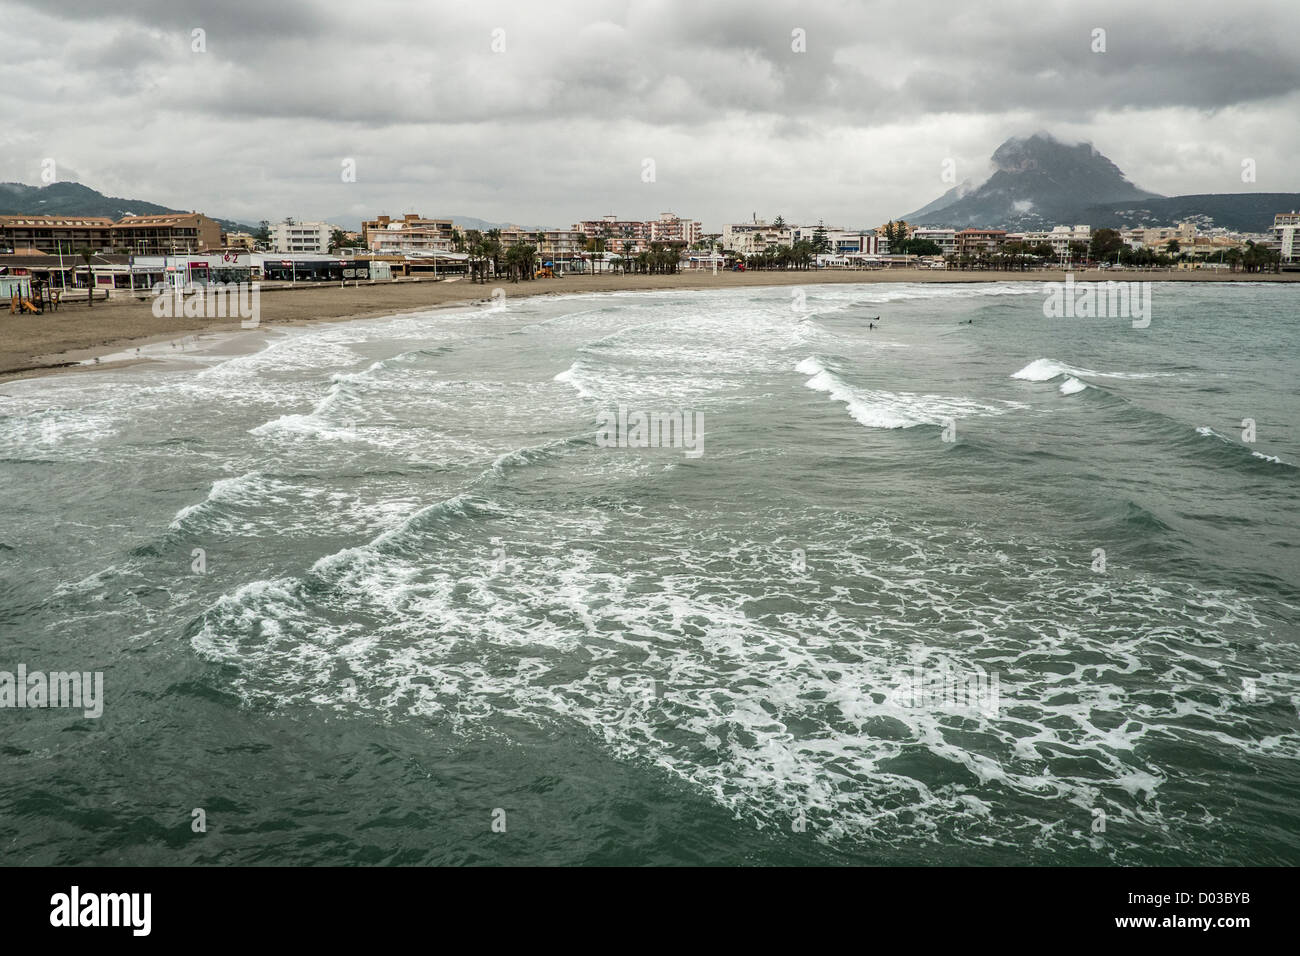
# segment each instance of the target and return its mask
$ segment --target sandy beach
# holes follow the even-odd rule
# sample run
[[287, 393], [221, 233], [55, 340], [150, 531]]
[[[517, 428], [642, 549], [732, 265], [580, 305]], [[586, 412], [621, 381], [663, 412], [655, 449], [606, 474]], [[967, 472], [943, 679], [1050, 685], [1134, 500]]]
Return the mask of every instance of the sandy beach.
[[[687, 272], [674, 275], [630, 275], [568, 276], [524, 282], [474, 283], [467, 281], [410, 280], [345, 287], [318, 285], [262, 289], [261, 326], [292, 325], [363, 318], [432, 308], [466, 306], [488, 298], [498, 286], [509, 297], [604, 292], [806, 285], [839, 283], [1064, 281], [1065, 273], [1057, 271], [1013, 272], [940, 271], [902, 269], [874, 271], [757, 271], [738, 273]], [[137, 360], [121, 354], [143, 346], [208, 333], [239, 332], [238, 319], [160, 318], [153, 315], [150, 301], [123, 298], [88, 306], [83, 301], [69, 304], [53, 314], [22, 316], [0, 313], [0, 380], [129, 364]], [[1139, 281], [1300, 282], [1300, 274], [1219, 274], [1202, 271], [1163, 272], [1108, 270], [1073, 272], [1076, 281]], [[85, 360], [110, 355], [113, 361], [83, 366]]]

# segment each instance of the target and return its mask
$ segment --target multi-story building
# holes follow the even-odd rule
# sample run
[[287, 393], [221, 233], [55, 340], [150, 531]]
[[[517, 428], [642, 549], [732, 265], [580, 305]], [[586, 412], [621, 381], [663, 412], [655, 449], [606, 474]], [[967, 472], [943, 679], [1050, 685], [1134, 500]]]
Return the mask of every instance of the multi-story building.
[[580, 232], [589, 240], [603, 239], [608, 251], [626, 251], [630, 254], [645, 250], [652, 239], [650, 224], [644, 221], [620, 220], [614, 215], [609, 215], [600, 219], [579, 222], [573, 225], [573, 230]]
[[1300, 230], [1300, 213], [1293, 211], [1289, 213], [1279, 213], [1275, 215], [1273, 230], [1273, 240], [1276, 244], [1283, 264], [1292, 264], [1300, 262], [1300, 239], [1297, 235]]
[[88, 248], [97, 253], [111, 251], [113, 221], [105, 217], [18, 215], [0, 216], [0, 251], [10, 250], [18, 254], [31, 251], [48, 254], [72, 253], [81, 248]]
[[977, 256], [982, 253], [996, 251], [1005, 240], [1006, 234], [1005, 230], [993, 230], [968, 228], [955, 233], [956, 248], [958, 256]]
[[913, 230], [911, 239], [928, 240], [935, 243], [940, 249], [942, 255], [946, 257], [957, 255], [956, 229], [946, 228], [932, 228], [919, 227]]
[[680, 242], [690, 246], [700, 241], [702, 234], [702, 222], [683, 219], [670, 212], [661, 213], [657, 220], [648, 223], [651, 241], [668, 242]]
[[216, 251], [222, 248], [220, 224], [199, 213], [126, 216], [112, 226], [112, 243], [114, 248], [126, 249], [132, 255], [168, 255]]
[[287, 253], [309, 253], [326, 254], [330, 252], [332, 232], [339, 227], [323, 222], [301, 222], [287, 219], [272, 226], [270, 230], [272, 251]]
[[257, 246], [257, 238], [250, 233], [244, 232], [225, 232], [222, 241], [223, 247], [229, 249], [241, 249], [250, 252], [255, 251]]
[[50, 216], [0, 216], [0, 248], [34, 250], [47, 254], [70, 253], [86, 247], [96, 253], [123, 250], [131, 254], [146, 255], [213, 251], [222, 248], [220, 225], [200, 213], [144, 216], [128, 216], [116, 222], [104, 217]]
[[573, 225], [573, 230], [581, 233], [589, 240], [603, 239], [608, 252], [633, 254], [645, 250], [651, 242], [694, 244], [702, 240], [703, 232], [701, 222], [682, 218], [671, 212], [660, 213], [657, 220], [644, 221], [630, 220], [620, 220], [614, 215], [609, 215], [597, 220], [582, 221]]
[[[586, 248], [587, 238], [583, 231], [577, 229], [561, 230], [530, 230], [512, 226], [501, 230], [500, 239], [503, 249], [519, 244], [527, 244], [535, 247], [541, 262], [561, 263], [568, 262], [576, 269], [576, 262]], [[605, 252], [610, 253], [622, 251], [614, 247], [618, 244], [612, 242]]]
[[791, 242], [815, 241], [820, 230], [828, 245], [825, 253], [836, 256], [842, 256], [854, 254], [877, 255], [888, 254], [889, 241], [876, 230], [847, 230], [837, 226], [828, 227], [821, 223], [811, 226], [806, 225], [790, 227]]
[[793, 231], [790, 226], [783, 225], [779, 227], [768, 223], [755, 217], [750, 223], [724, 224], [722, 236], [722, 247], [747, 257], [783, 245], [788, 246], [793, 244]]
[[363, 222], [362, 234], [366, 248], [375, 252], [402, 252], [429, 253], [453, 250], [454, 223], [449, 219], [423, 219], [417, 214], [407, 214], [400, 220], [392, 220], [389, 216], [381, 215], [374, 220]]

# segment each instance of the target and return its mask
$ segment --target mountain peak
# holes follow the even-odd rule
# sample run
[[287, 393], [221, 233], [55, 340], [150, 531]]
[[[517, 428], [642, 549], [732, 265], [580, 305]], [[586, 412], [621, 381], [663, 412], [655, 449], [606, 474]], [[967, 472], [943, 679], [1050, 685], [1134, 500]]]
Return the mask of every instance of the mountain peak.
[[987, 181], [962, 195], [943, 198], [906, 217], [910, 221], [959, 226], [1034, 228], [1081, 221], [1082, 211], [1091, 205], [1155, 197], [1154, 193], [1137, 188], [1113, 162], [1088, 143], [1068, 144], [1043, 131], [1027, 137], [1010, 137], [993, 152], [992, 161], [995, 171]]

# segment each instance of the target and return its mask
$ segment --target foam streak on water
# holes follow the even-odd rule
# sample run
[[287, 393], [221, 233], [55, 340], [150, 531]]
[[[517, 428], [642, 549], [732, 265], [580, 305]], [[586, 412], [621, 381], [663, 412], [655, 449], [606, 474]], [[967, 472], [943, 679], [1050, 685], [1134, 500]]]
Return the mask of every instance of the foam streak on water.
[[[1300, 575], [1295, 323], [1276, 323], [1287, 289], [1158, 284], [1151, 328], [1044, 320], [1036, 283], [962, 285], [809, 286], [799, 311], [786, 289], [567, 296], [277, 332], [255, 347], [205, 352], [203, 360], [0, 385], [0, 481], [12, 508], [0, 536], [5, 638], [25, 658], [109, 670], [111, 735], [91, 748], [50, 721], [15, 722], [0, 799], [33, 808], [10, 844], [32, 858], [72, 861], [82, 838], [119, 861], [197, 861], [190, 848], [143, 849], [130, 826], [84, 835], [56, 775], [83, 774], [126, 819], [161, 818], [190, 796], [159, 789], [158, 765], [226, 801], [240, 824], [224, 851], [232, 861], [477, 860], [450, 808], [525, 801], [519, 821], [562, 818], [533, 861], [678, 862], [684, 845], [762, 862], [1300, 863]], [[706, 453], [604, 446], [594, 439], [599, 415], [615, 407], [702, 415]], [[994, 675], [1000, 698], [984, 709], [921, 701], [907, 690], [918, 674]], [[809, 836], [792, 844], [791, 820], [803, 815]]]

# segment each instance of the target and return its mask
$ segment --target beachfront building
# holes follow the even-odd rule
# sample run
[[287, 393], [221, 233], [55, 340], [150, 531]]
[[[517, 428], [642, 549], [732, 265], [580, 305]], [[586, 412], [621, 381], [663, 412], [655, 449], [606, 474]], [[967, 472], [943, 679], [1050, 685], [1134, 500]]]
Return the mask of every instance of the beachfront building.
[[631, 254], [635, 254], [646, 249], [652, 239], [650, 222], [630, 220], [619, 220], [612, 214], [597, 220], [582, 221], [573, 225], [573, 230], [582, 233], [585, 238], [594, 244], [598, 240], [603, 240], [605, 251]]
[[995, 252], [1005, 241], [1007, 233], [1003, 230], [981, 229], [968, 228], [957, 232], [955, 236], [956, 250], [959, 257], [976, 257], [980, 255]]
[[1149, 247], [1162, 249], [1172, 240], [1178, 241], [1180, 246], [1193, 243], [1197, 235], [1196, 225], [1188, 220], [1171, 227], [1143, 227], [1130, 229], [1122, 233], [1125, 242], [1133, 248]]
[[66, 255], [82, 248], [88, 248], [95, 252], [111, 251], [113, 221], [106, 217], [22, 215], [0, 215], [0, 251], [19, 255], [37, 253], [57, 255], [61, 249]]
[[405, 214], [401, 220], [394, 220], [383, 214], [374, 220], [362, 222], [362, 235], [365, 247], [373, 252], [418, 253], [449, 252], [453, 250], [453, 239], [454, 225], [451, 219], [425, 219], [416, 214]]
[[218, 223], [198, 212], [137, 216], [126, 216], [114, 223], [112, 230], [113, 249], [123, 249], [134, 255], [172, 255], [216, 251], [222, 249], [221, 230]]
[[678, 242], [690, 246], [700, 241], [702, 236], [702, 222], [683, 219], [670, 212], [660, 213], [657, 220], [648, 223], [651, 240], [665, 243]]
[[[533, 246], [537, 251], [538, 266], [549, 266], [560, 271], [586, 271], [582, 255], [587, 248], [588, 239], [585, 233], [577, 228], [569, 229], [526, 229], [516, 226], [510, 226], [500, 230], [500, 240], [503, 250], [521, 244]], [[616, 252], [617, 242], [610, 242], [607, 252]]]
[[214, 251], [223, 247], [220, 225], [200, 213], [127, 216], [115, 222], [105, 217], [67, 216], [34, 216], [22, 215], [0, 216], [0, 248], [66, 255], [83, 248], [99, 253], [161, 254]]
[[847, 230], [837, 226], [828, 227], [820, 223], [816, 225], [794, 226], [790, 228], [791, 243], [803, 241], [814, 242], [820, 232], [828, 244], [822, 255], [840, 258], [854, 254], [878, 255], [888, 251], [888, 240], [876, 230]]
[[749, 223], [724, 224], [721, 242], [724, 249], [746, 257], [767, 251], [776, 247], [793, 245], [793, 229], [787, 225], [777, 226], [754, 217]]
[[291, 219], [286, 219], [270, 228], [271, 250], [278, 253], [301, 253], [326, 254], [330, 251], [332, 232], [339, 227], [323, 222], [302, 222]]
[[949, 228], [936, 228], [918, 227], [912, 231], [911, 239], [927, 240], [936, 244], [945, 258], [957, 255], [957, 249], [956, 230]]
[[1281, 257], [1281, 263], [1285, 265], [1300, 263], [1300, 238], [1296, 237], [1300, 229], [1300, 213], [1293, 211], [1289, 213], [1279, 213], [1275, 215], [1273, 229], [1273, 242], [1276, 246]]
[[1030, 247], [1046, 244], [1051, 246], [1055, 255], [1059, 257], [1065, 256], [1069, 251], [1070, 243], [1079, 242], [1085, 244], [1091, 243], [1091, 226], [1086, 224], [1059, 225], [1050, 230], [1030, 231], [1007, 236], [1007, 241], [1019, 241]]
[[703, 227], [700, 221], [685, 219], [671, 212], [660, 213], [656, 220], [620, 220], [612, 214], [596, 220], [581, 221], [572, 226], [573, 231], [579, 232], [589, 241], [603, 240], [606, 252], [617, 254], [636, 254], [647, 249], [652, 242], [669, 243], [680, 243], [690, 246], [700, 242], [703, 236]]

